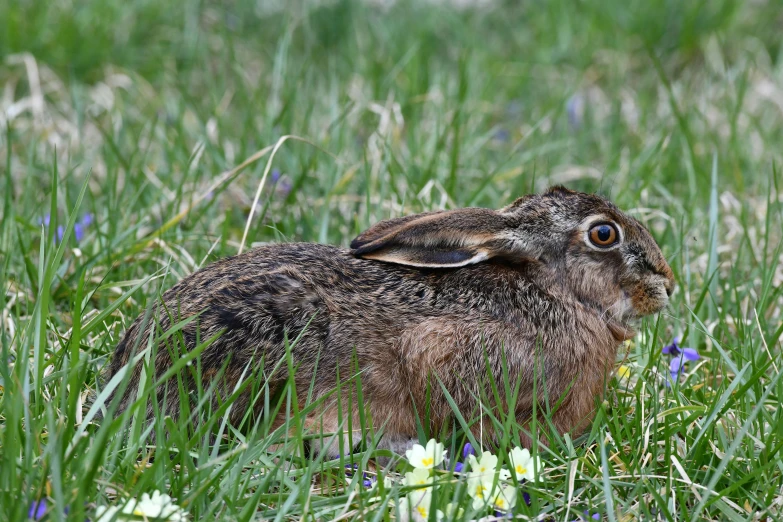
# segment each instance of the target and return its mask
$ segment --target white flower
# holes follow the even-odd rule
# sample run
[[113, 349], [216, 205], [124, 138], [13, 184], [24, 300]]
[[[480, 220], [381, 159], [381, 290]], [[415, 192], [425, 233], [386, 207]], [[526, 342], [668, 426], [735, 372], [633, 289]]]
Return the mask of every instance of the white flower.
[[142, 517], [149, 520], [178, 522], [186, 520], [187, 515], [185, 511], [173, 502], [172, 498], [155, 490], [151, 496], [146, 493], [142, 494], [141, 500], [133, 499], [128, 500], [123, 506], [115, 506], [109, 507], [101, 506], [96, 509], [97, 522], [108, 522], [112, 520], [122, 521], [127, 520], [137, 520], [133, 517]]
[[502, 468], [497, 470], [498, 457], [489, 452], [484, 451], [482, 454], [480, 459], [476, 459], [476, 457], [472, 455], [469, 456], [469, 461], [471, 468], [473, 474], [477, 474], [482, 476], [484, 480], [489, 481], [490, 483], [494, 481], [494, 477], [497, 472], [500, 480], [507, 480], [511, 475], [507, 469]]
[[459, 508], [453, 503], [448, 503], [445, 509], [445, 515], [448, 520], [462, 519], [464, 514], [464, 508], [460, 507]]
[[446, 453], [443, 444], [439, 443], [434, 439], [430, 439], [425, 448], [416, 443], [411, 449], [406, 451], [406, 456], [409, 462], [414, 468], [431, 469], [439, 465], [443, 462]]
[[409, 486], [419, 486], [432, 484], [433, 479], [430, 475], [429, 470], [422, 468], [416, 468], [411, 472], [407, 472], [405, 475], [404, 485]]
[[528, 449], [520, 449], [518, 446], [512, 449], [509, 455], [509, 460], [516, 475], [517, 480], [522, 480], [533, 481], [535, 478], [534, 469], [540, 473], [542, 469], [539, 457], [532, 458]]
[[517, 492], [516, 488], [512, 486], [505, 486], [507, 487], [498, 488], [493, 501], [495, 508], [502, 511], [508, 511], [513, 508], [516, 502]]
[[109, 507], [105, 506], [98, 506], [96, 512], [97, 522], [108, 522], [114, 520], [120, 520], [122, 519], [114, 516], [120, 511], [120, 507], [114, 506]]
[[492, 492], [495, 487], [494, 483], [494, 473], [487, 473], [481, 474], [477, 472], [473, 472], [468, 475], [468, 493], [473, 499], [473, 509], [480, 509], [488, 504], [492, 499]]
[[[404, 521], [413, 520], [417, 522], [425, 522], [429, 520], [432, 500], [431, 489], [427, 489], [419, 490], [412, 492], [402, 499], [399, 505], [400, 521]], [[443, 511], [437, 510], [435, 512], [436, 520], [440, 521], [444, 519]]]
[[498, 457], [487, 451], [482, 453], [480, 460], [473, 455], [469, 455], [469, 461], [471, 468], [474, 473], [485, 474], [493, 474], [496, 469], [498, 461]]

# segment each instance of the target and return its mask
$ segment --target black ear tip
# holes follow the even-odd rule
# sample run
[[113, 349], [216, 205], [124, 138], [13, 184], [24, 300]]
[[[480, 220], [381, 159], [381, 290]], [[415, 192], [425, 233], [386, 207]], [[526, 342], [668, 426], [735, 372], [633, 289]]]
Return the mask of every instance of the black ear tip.
[[550, 187], [549, 187], [545, 194], [575, 194], [576, 192], [568, 188], [563, 185], [555, 185]]
[[351, 249], [358, 249], [364, 246], [372, 243], [380, 237], [376, 235], [374, 236], [365, 231], [353, 239], [349, 245]]
[[368, 241], [361, 241], [357, 238], [352, 242], [350, 246], [351, 250], [351, 254], [355, 256], [361, 256], [365, 254], [370, 253], [379, 249], [379, 244]]

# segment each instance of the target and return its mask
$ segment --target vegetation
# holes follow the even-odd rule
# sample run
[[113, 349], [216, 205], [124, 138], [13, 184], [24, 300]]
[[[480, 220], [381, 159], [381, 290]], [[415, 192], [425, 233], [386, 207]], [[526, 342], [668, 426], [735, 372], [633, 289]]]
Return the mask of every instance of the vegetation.
[[[0, 354], [0, 519], [95, 520], [96, 511], [159, 491], [171, 496], [192, 520], [404, 519], [396, 504], [412, 490], [401, 477], [412, 468], [404, 459], [386, 473], [373, 465], [373, 442], [334, 461], [305, 455], [299, 410], [291, 407], [289, 424], [277, 430], [263, 422], [248, 431], [235, 430], [206, 402], [191, 413], [198, 423], [158, 418], [156, 446], [144, 438], [146, 427], [133, 415], [151, 400], [152, 375], [134, 410], [99, 421], [86, 405], [91, 394], [101, 406], [112, 384], [99, 377], [124, 329], [176, 281], [207, 263], [260, 242], [297, 240], [344, 244], [379, 219], [426, 210], [467, 206], [501, 207], [520, 195], [557, 183], [605, 194], [651, 227], [679, 281], [669, 310], [647, 323], [618, 359], [621, 370], [609, 383], [591, 431], [580, 439], [554, 438], [550, 447], [531, 448], [545, 468], [535, 480], [519, 484], [514, 514], [525, 519], [682, 520], [783, 520], [783, 433], [781, 335], [783, 331], [783, 194], [779, 188], [783, 135], [782, 7], [776, 0], [689, 2], [665, 0], [507, 1], [89, 0], [76, 2], [20, 0], [0, 3]], [[465, 479], [441, 469], [434, 473], [433, 503], [450, 518], [477, 518], [493, 511], [474, 511]], [[453, 469], [467, 439], [460, 424], [453, 434], [421, 433], [421, 444], [433, 437], [444, 444]], [[670, 381], [671, 350], [661, 351], [676, 338], [700, 354]], [[497, 415], [508, 436], [495, 451], [505, 466], [519, 428], [509, 416]], [[290, 405], [291, 388], [279, 397], [264, 396], [272, 408]], [[197, 358], [183, 357], [178, 367], [198, 373]]]

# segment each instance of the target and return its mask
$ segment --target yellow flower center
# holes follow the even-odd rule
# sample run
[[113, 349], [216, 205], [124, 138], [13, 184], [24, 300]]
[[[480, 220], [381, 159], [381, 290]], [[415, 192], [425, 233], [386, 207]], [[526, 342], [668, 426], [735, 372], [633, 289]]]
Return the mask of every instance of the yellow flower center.
[[476, 496], [479, 498], [483, 498], [483, 492], [485, 488], [481, 485], [480, 484], [476, 486]]
[[425, 466], [429, 466], [433, 464], [434, 463], [434, 459], [431, 457], [424, 457], [422, 460], [422, 464]]
[[517, 474], [525, 474], [527, 470], [521, 465], [517, 465], [515, 469], [516, 469]]
[[416, 509], [419, 514], [424, 518], [428, 518], [427, 510], [426, 507], [422, 506], [417, 506]]
[[500, 497], [498, 497], [495, 502], [497, 507], [501, 508], [501, 509], [505, 507], [505, 502], [504, 498]]

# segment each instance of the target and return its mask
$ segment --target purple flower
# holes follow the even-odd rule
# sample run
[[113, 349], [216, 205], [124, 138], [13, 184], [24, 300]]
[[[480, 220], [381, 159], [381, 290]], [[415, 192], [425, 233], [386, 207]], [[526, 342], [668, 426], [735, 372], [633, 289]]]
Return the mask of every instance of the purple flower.
[[527, 506], [530, 506], [531, 504], [532, 503], [530, 494], [527, 492], [523, 492], [523, 499]]
[[576, 130], [580, 128], [582, 124], [584, 113], [584, 96], [578, 92], [568, 99], [566, 106], [566, 110], [569, 124], [572, 129]]
[[679, 344], [681, 340], [680, 336], [676, 336], [673, 340], [671, 344], [667, 345], [662, 348], [662, 353], [664, 354], [671, 355], [675, 356], [680, 354], [681, 350]]
[[77, 242], [81, 242], [84, 236], [85, 230], [93, 221], [93, 214], [89, 213], [85, 213], [82, 217], [74, 226], [74, 236]]
[[475, 455], [476, 453], [474, 449], [470, 443], [469, 442], [464, 445], [462, 455], [463, 455], [463, 459], [467, 459], [470, 455]]
[[457, 473], [461, 473], [462, 472], [464, 468], [464, 464], [463, 463], [458, 461], [459, 462], [456, 462], [454, 471]]
[[680, 374], [682, 372], [687, 361], [694, 361], [700, 359], [700, 356], [697, 350], [689, 347], [681, 347], [679, 344], [681, 340], [679, 336], [673, 339], [672, 343], [663, 347], [661, 352], [664, 354], [671, 355], [673, 358], [670, 363], [670, 372], [672, 379], [676, 379]]
[[601, 520], [601, 516], [600, 513], [595, 513], [591, 515], [586, 509], [583, 513], [585, 515], [578, 518], [570, 522], [584, 522], [589, 519], [596, 520]]
[[677, 356], [684, 353], [685, 358], [689, 360], [699, 360], [699, 355], [696, 349], [691, 348], [687, 347], [681, 347], [679, 344], [681, 340], [679, 336], [674, 338], [671, 344], [667, 345], [662, 348], [662, 353], [674, 356]]
[[289, 194], [293, 187], [292, 183], [287, 177], [282, 175], [281, 171], [278, 169], [273, 169], [271, 173], [271, 181], [273, 185], [274, 190], [280, 195], [284, 197]]
[[290, 192], [292, 190], [293, 186], [290, 180], [286, 179], [282, 179], [279, 184], [277, 188], [278, 192], [283, 196], [287, 196]]
[[670, 372], [673, 378], [678, 376], [682, 371], [687, 360], [691, 361], [700, 359], [698, 353], [689, 355], [685, 352], [671, 360], [670, 367]]
[[494, 139], [501, 142], [505, 142], [504, 143], [509, 141], [511, 136], [510, 135], [509, 131], [505, 129], [499, 129], [495, 132], [494, 137]]
[[[94, 217], [92, 213], [85, 213], [74, 225], [74, 237], [77, 242], [80, 242], [84, 237], [86, 229], [92, 224]], [[62, 241], [64, 234], [64, 227], [60, 224], [56, 229], [56, 242], [58, 243]], [[39, 219], [39, 225], [49, 226], [51, 222], [51, 216], [48, 214]]]
[[43, 518], [46, 512], [47, 505], [45, 499], [42, 499], [38, 501], [33, 501], [30, 506], [28, 513], [28, 519], [39, 520]]

